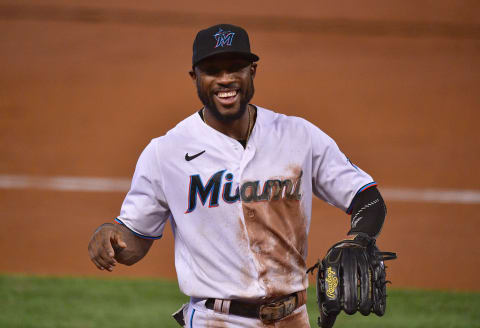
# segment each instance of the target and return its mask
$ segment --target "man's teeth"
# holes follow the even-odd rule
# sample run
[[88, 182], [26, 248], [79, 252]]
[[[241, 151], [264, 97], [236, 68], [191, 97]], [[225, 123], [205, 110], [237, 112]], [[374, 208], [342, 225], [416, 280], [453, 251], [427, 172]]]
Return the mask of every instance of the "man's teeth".
[[217, 97], [224, 98], [236, 96], [237, 92], [238, 91], [230, 91], [226, 92], [219, 92], [217, 95], [219, 96]]

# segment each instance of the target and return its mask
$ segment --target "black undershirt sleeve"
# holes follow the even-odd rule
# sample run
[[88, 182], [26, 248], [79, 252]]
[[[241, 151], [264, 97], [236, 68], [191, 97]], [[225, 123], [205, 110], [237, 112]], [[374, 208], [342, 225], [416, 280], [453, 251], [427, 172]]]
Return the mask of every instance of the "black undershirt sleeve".
[[364, 233], [375, 238], [380, 232], [384, 222], [387, 210], [386, 211], [386, 206], [380, 193], [376, 187], [371, 187], [357, 194], [352, 201], [351, 229], [347, 234]]

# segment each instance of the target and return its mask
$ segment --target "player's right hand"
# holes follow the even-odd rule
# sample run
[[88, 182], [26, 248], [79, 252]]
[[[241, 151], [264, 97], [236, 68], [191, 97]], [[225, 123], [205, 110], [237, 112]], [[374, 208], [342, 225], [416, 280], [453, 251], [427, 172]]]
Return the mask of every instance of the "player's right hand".
[[91, 261], [96, 265], [98, 269], [112, 271], [117, 262], [115, 258], [118, 252], [127, 247], [126, 243], [123, 241], [121, 229], [114, 224], [107, 223], [100, 226], [93, 234], [88, 245], [88, 249]]

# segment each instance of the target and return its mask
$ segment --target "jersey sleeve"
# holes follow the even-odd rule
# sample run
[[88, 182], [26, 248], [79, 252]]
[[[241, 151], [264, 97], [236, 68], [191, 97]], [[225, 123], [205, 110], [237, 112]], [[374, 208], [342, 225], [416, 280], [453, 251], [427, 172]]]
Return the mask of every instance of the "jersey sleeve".
[[358, 192], [376, 184], [373, 180], [372, 177], [351, 162], [341, 151], [333, 139], [327, 135], [317, 127], [309, 123], [312, 147], [312, 183], [313, 193], [321, 199], [339, 208], [348, 213], [350, 209], [349, 208], [355, 196]]
[[133, 177], [130, 189], [125, 198], [121, 208], [120, 215], [115, 221], [120, 224], [123, 224], [139, 237], [151, 239], [157, 239], [161, 238], [166, 222], [170, 216], [170, 212], [166, 200], [163, 187], [163, 181], [157, 155], [155, 139], [145, 149], [140, 156]]

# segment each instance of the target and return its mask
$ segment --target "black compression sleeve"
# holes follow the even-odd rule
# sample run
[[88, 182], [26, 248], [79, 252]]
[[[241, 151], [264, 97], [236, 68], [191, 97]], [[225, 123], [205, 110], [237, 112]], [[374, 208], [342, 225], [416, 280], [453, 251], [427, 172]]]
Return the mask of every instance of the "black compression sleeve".
[[379, 234], [384, 222], [386, 214], [386, 207], [382, 197], [376, 187], [371, 187], [357, 194], [352, 202], [351, 229], [347, 234], [364, 233], [374, 238]]

